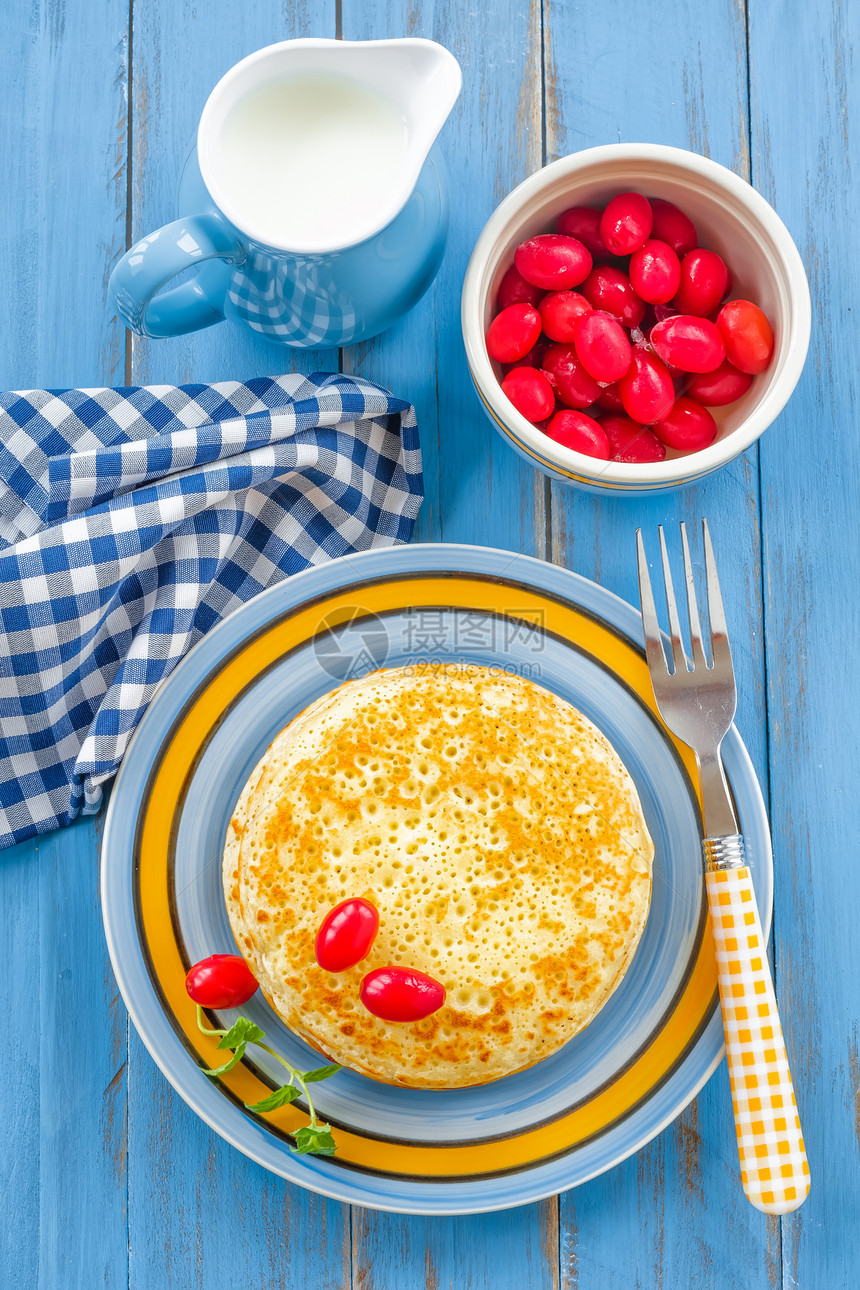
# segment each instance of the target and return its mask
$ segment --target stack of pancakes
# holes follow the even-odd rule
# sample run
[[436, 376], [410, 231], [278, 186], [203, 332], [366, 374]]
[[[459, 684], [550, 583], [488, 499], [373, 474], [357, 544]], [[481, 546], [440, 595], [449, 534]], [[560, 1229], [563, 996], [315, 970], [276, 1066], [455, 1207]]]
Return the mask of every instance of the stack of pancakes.
[[[653, 848], [631, 777], [603, 735], [570, 704], [528, 680], [484, 668], [408, 667], [378, 671], [347, 683], [308, 707], [277, 737], [247, 782], [229, 827], [224, 856], [224, 890], [235, 939], [266, 996], [288, 1026], [333, 1060], [384, 1082], [426, 1089], [483, 1084], [528, 1066], [554, 1052], [594, 1017], [624, 975], [645, 924], [650, 898]], [[388, 965], [416, 968], [444, 984], [446, 1004], [429, 1018], [413, 1023], [387, 1023], [368, 1012], [359, 1001], [359, 982], [369, 970]], [[321, 920], [335, 904], [359, 895], [378, 907], [381, 927], [369, 957], [336, 976], [317, 966], [313, 947]]]

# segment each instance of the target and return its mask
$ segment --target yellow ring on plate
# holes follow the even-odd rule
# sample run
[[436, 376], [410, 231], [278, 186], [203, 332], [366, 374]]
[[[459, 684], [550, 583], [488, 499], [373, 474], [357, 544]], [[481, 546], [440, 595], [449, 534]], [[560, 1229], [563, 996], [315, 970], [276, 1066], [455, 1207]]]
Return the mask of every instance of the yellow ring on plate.
[[[292, 612], [259, 634], [228, 659], [179, 720], [147, 790], [136, 835], [137, 897], [143, 944], [165, 1004], [188, 1046], [206, 1068], [223, 1064], [224, 1053], [197, 1029], [195, 1008], [184, 988], [186, 970], [172, 920], [170, 881], [174, 820], [201, 749], [239, 694], [285, 654], [312, 639], [323, 616], [331, 624], [341, 609], [345, 619], [354, 616], [357, 593], [365, 610], [380, 615], [403, 608], [442, 606], [495, 613], [499, 581], [463, 575], [454, 577], [414, 576], [343, 589]], [[564, 1153], [605, 1130], [636, 1107], [675, 1068], [710, 1017], [716, 1001], [717, 981], [709, 921], [686, 981], [673, 1010], [645, 1050], [584, 1103], [546, 1123], [492, 1141], [441, 1146], [384, 1141], [338, 1127], [336, 1161], [369, 1170], [421, 1178], [462, 1178], [512, 1170]], [[622, 636], [572, 606], [517, 585], [518, 612], [541, 615], [543, 626], [610, 668], [657, 716], [645, 658]], [[239, 1102], [261, 1101], [271, 1090], [242, 1062], [220, 1081]], [[259, 1117], [281, 1135], [298, 1128], [307, 1118], [294, 1107], [287, 1106]], [[672, 739], [692, 784], [698, 785], [694, 759], [686, 746]]]

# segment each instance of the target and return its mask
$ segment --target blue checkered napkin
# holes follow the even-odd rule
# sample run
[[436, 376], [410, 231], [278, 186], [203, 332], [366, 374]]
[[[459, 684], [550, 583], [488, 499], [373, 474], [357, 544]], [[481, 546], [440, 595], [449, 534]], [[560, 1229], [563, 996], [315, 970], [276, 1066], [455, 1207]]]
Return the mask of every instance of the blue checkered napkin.
[[348, 553], [408, 541], [422, 498], [421, 460], [413, 407], [373, 385], [344, 375], [294, 375], [209, 385], [19, 392], [0, 397], [0, 847], [51, 829], [99, 808], [103, 783], [114, 775], [133, 731], [158, 684], [201, 636], [239, 604], [294, 572]]

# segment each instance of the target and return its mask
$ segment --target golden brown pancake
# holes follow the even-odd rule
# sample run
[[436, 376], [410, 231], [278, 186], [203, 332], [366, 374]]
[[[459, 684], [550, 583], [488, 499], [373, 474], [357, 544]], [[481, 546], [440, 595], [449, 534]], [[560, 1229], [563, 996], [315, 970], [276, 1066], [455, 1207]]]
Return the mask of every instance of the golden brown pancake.
[[[269, 1000], [288, 1026], [335, 1061], [382, 1081], [414, 1087], [443, 1088], [481, 1084], [522, 1069], [556, 1051], [593, 1018], [623, 977], [645, 924], [650, 898], [653, 849], [633, 781], [603, 734], [569, 703], [530, 681], [488, 668], [388, 668], [348, 682], [307, 708], [277, 737], [247, 782], [228, 830], [223, 871], [226, 901], [236, 941]], [[420, 1022], [391, 1024], [368, 1013], [358, 998], [364, 973], [387, 964], [416, 968], [442, 982], [448, 994], [443, 1009]], [[380, 930], [368, 959], [344, 973], [330, 974], [317, 965], [313, 948], [320, 923], [331, 907], [350, 896], [363, 896], [379, 908]]]

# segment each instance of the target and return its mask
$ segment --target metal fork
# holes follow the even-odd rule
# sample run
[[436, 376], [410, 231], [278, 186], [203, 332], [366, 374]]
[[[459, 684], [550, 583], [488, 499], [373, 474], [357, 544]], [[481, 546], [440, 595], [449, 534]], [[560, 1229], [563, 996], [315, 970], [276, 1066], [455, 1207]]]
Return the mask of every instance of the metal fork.
[[721, 745], [736, 711], [736, 686], [721, 594], [707, 521], [703, 521], [711, 663], [705, 653], [685, 524], [680, 524], [693, 667], [686, 658], [663, 527], [659, 531], [671, 645], [672, 670], [665, 655], [649, 574], [641, 530], [636, 530], [640, 599], [647, 660], [657, 708], [666, 726], [695, 753], [701, 784], [704, 822], [703, 855], [743, 1188], [752, 1205], [766, 1213], [783, 1214], [799, 1208], [809, 1191], [809, 1170], [753, 886], [720, 753]]

